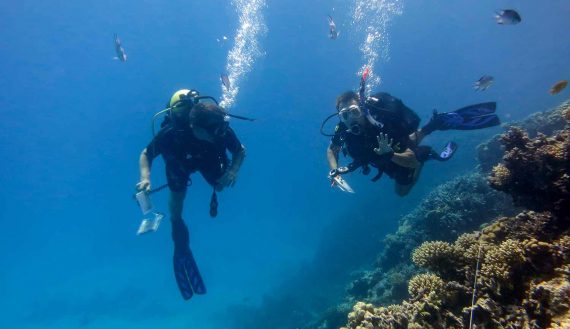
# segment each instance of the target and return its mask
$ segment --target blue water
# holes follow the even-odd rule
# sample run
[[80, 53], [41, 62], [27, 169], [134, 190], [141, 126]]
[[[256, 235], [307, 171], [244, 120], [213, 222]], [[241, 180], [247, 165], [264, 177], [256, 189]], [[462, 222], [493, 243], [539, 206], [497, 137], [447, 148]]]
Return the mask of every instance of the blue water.
[[[236, 186], [220, 194], [219, 217], [208, 218], [210, 189], [198, 174], [187, 196], [184, 217], [191, 229], [191, 245], [207, 285], [209, 294], [184, 302], [178, 293], [172, 272], [172, 248], [168, 221], [155, 234], [135, 236], [141, 216], [131, 196], [138, 177], [138, 155], [151, 138], [150, 119], [178, 88], [190, 87], [220, 98], [219, 74], [225, 70], [227, 57], [239, 22], [236, 8], [227, 1], [49, 1], [25, 0], [0, 2], [0, 152], [3, 156], [0, 195], [0, 305], [3, 328], [233, 328], [232, 318], [253, 318], [257, 315], [239, 312], [265, 306], [264, 301], [288, 293], [300, 299], [324, 298], [323, 305], [341, 293], [349, 272], [374, 260], [381, 237], [395, 229], [399, 215], [414, 207], [433, 187], [458, 174], [474, 170], [476, 145], [500, 130], [436, 133], [425, 141], [434, 147], [454, 138], [461, 146], [459, 155], [447, 164], [429, 163], [412, 194], [398, 199], [388, 178], [374, 185], [365, 177], [354, 174], [348, 179], [358, 193], [350, 196], [328, 187], [325, 152], [329, 140], [317, 133], [322, 119], [334, 110], [335, 96], [358, 85], [357, 71], [366, 63], [359, 49], [365, 34], [352, 23], [354, 1], [268, 1], [261, 11], [267, 30], [256, 37], [262, 51], [242, 79], [231, 112], [259, 118], [258, 123], [231, 122], [249, 152]], [[497, 100], [503, 121], [518, 119], [553, 106], [568, 98], [568, 89], [555, 97], [546, 92], [555, 81], [570, 78], [570, 47], [566, 34], [570, 27], [570, 5], [566, 0], [536, 1], [481, 1], [441, 2], [397, 1], [402, 13], [390, 17], [387, 53], [375, 61], [375, 74], [383, 79], [379, 89], [400, 97], [426, 121], [432, 109], [450, 110], [475, 102]], [[493, 22], [493, 11], [503, 8], [516, 8], [524, 19], [518, 26], [499, 26]], [[485, 73], [495, 76], [496, 84], [482, 94], [474, 91], [471, 84]], [[129, 58], [125, 64], [114, 60], [113, 34], [118, 32]], [[341, 34], [337, 40], [329, 40], [326, 17], [332, 13]], [[157, 160], [151, 176], [155, 187], [165, 182], [162, 161]], [[153, 199], [158, 209], [167, 210], [166, 192]], [[215, 40], [224, 35], [230, 39], [224, 44]]]

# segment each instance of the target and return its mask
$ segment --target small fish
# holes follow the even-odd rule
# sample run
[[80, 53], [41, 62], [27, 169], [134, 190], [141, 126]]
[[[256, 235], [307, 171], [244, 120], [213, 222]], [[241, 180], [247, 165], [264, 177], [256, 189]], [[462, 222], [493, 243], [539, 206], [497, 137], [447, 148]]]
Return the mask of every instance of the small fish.
[[127, 58], [127, 56], [124, 49], [121, 44], [121, 42], [117, 34], [115, 34], [115, 49], [117, 56], [114, 57], [115, 60], [119, 60], [123, 62], [126, 62]]
[[493, 77], [488, 75], [484, 75], [478, 80], [474, 83], [474, 89], [478, 91], [484, 91], [490, 87], [494, 82], [494, 78]]
[[227, 90], [229, 90], [231, 86], [229, 78], [226, 74], [221, 74], [220, 78], [223, 85]]
[[506, 10], [501, 10], [498, 12], [496, 12], [495, 18], [498, 24], [505, 25], [515, 25], [521, 22], [522, 20], [521, 16], [515, 10], [509, 9], [504, 9]]
[[220, 37], [222, 38], [218, 38], [215, 40], [219, 43], [225, 43], [228, 39], [228, 37], [224, 35], [225, 36]]
[[329, 38], [335, 40], [339, 36], [339, 32], [336, 29], [336, 25], [332, 17], [329, 14], [328, 18], [329, 26]]
[[550, 94], [553, 95], [560, 93], [561, 91], [565, 89], [568, 84], [568, 81], [566, 80], [561, 80], [554, 84], [549, 91]]

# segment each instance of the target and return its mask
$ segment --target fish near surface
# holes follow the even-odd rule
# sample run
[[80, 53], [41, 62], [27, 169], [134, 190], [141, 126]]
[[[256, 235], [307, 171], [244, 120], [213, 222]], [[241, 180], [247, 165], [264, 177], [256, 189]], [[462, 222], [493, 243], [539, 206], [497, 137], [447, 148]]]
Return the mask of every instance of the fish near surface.
[[474, 83], [474, 89], [478, 91], [483, 91], [487, 89], [494, 83], [494, 79], [493, 77], [488, 75], [484, 75], [478, 80]]
[[329, 14], [328, 18], [329, 26], [329, 38], [334, 40], [338, 38], [339, 33], [338, 32], [336, 29], [336, 25], [332, 17]]
[[510, 9], [506, 9], [504, 10], [500, 10], [500, 11], [496, 13], [495, 18], [498, 24], [503, 25], [515, 25], [521, 22], [523, 20], [522, 19], [518, 12], [514, 10]]
[[115, 49], [117, 56], [113, 58], [119, 60], [122, 62], [126, 62], [127, 58], [126, 52], [125, 51], [117, 34], [115, 34]]
[[565, 89], [568, 84], [568, 81], [566, 80], [561, 80], [554, 84], [549, 91], [550, 94], [553, 95], [560, 93], [561, 91]]

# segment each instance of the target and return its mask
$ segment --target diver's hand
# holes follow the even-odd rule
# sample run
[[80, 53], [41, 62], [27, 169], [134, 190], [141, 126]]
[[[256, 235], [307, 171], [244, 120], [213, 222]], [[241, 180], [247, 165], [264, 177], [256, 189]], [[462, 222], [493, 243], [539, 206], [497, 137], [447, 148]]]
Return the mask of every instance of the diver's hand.
[[335, 178], [337, 176], [345, 174], [349, 172], [351, 172], [350, 171], [349, 167], [343, 166], [344, 167], [339, 167], [335, 169], [331, 169], [328, 176], [331, 180]]
[[389, 138], [387, 134], [380, 133], [377, 137], [378, 144], [378, 148], [374, 148], [374, 152], [378, 155], [382, 156], [383, 155], [389, 154], [394, 152], [393, 145], [393, 139]]
[[140, 182], [136, 184], [136, 190], [140, 192], [141, 191], [150, 192], [151, 188], [151, 184], [150, 179], [141, 179], [141, 181]]
[[227, 170], [217, 181], [218, 185], [216, 189], [220, 188], [220, 192], [224, 187], [232, 187], [234, 186], [237, 179], [237, 174], [238, 173], [233, 170]]

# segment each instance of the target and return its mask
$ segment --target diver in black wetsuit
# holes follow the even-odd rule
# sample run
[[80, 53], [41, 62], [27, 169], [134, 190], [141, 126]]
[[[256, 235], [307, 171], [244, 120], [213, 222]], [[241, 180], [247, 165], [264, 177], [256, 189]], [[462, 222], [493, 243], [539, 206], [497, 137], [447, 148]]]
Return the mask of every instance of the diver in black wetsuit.
[[[169, 208], [172, 226], [172, 236], [174, 243], [174, 269], [177, 282], [184, 299], [189, 299], [194, 293], [203, 294], [206, 290], [190, 250], [188, 229], [182, 218], [182, 211], [188, 182], [192, 173], [199, 171], [204, 178], [214, 189], [210, 206], [210, 215], [214, 218], [217, 214], [217, 201], [216, 192], [235, 184], [239, 170], [245, 157], [245, 149], [238, 139], [234, 131], [229, 127], [228, 115], [218, 104], [199, 102], [206, 97], [200, 97], [196, 91], [184, 89], [176, 92], [172, 97], [166, 110], [168, 114], [160, 130], [140, 155], [140, 181], [136, 186], [138, 191], [151, 191], [150, 170], [153, 159], [159, 155], [164, 158], [168, 186], [170, 190]], [[232, 153], [231, 162], [225, 151]]]
[[[420, 145], [423, 138], [436, 130], [445, 130], [450, 129], [465, 130], [480, 129], [501, 124], [495, 113], [496, 103], [486, 103], [469, 106], [453, 112], [443, 113], [435, 112], [428, 124], [418, 130], [420, 118], [400, 100], [387, 93], [379, 93], [365, 98], [354, 92], [350, 91], [340, 95], [336, 102], [337, 114], [340, 119], [327, 151], [327, 157], [331, 171], [329, 176], [332, 180], [338, 175], [353, 171], [361, 167], [364, 174], [368, 174], [371, 166], [377, 168], [378, 173], [372, 180], [377, 181], [384, 172], [396, 181], [396, 193], [401, 196], [407, 195], [417, 181], [424, 162], [430, 159], [444, 161], [450, 159], [458, 146], [450, 141], [440, 153], [434, 151], [431, 147]], [[338, 156], [341, 150], [355, 161], [346, 167], [338, 168]]]

